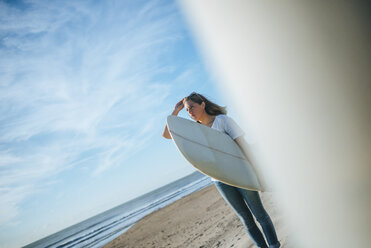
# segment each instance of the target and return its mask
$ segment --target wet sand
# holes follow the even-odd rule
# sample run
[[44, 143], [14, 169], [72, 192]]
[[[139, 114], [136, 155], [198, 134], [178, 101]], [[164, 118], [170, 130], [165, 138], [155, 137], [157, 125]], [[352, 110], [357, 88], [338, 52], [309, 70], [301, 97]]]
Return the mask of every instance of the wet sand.
[[[147, 216], [138, 222], [126, 232], [103, 247], [108, 248], [116, 248], [120, 247], [131, 248], [158, 248], [162, 247], [171, 248], [189, 248], [233, 247], [237, 248], [244, 247], [255, 247], [251, 239], [244, 228], [242, 224], [233, 211], [226, 203], [220, 195], [214, 185], [212, 185], [206, 188], [185, 197]], [[291, 247], [288, 243], [288, 231], [283, 218], [277, 207], [274, 206], [272, 199], [272, 193], [261, 193], [262, 201], [267, 211], [271, 217], [276, 229], [278, 237], [283, 247]]]

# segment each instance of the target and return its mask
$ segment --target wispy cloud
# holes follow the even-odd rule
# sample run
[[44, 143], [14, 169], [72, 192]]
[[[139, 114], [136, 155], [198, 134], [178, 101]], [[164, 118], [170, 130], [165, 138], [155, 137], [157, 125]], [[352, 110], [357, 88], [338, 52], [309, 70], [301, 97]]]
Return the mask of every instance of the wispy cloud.
[[0, 199], [0, 224], [9, 221], [17, 216], [19, 205], [26, 197], [36, 192], [51, 177], [82, 164], [91, 167], [91, 175], [96, 176], [112, 167], [120, 164], [144, 147], [151, 135], [153, 124], [158, 121], [157, 113], [162, 111], [161, 105], [170, 92], [170, 81], [160, 81], [159, 76], [165, 72], [171, 72], [175, 69], [165, 61], [164, 55], [171, 53], [175, 43], [182, 39], [182, 33], [178, 26], [177, 16], [172, 5], [161, 6], [160, 2], [155, 1], [144, 4], [139, 8], [131, 1], [110, 1], [105, 3], [91, 2], [68, 2], [26, 1], [20, 5], [13, 5], [0, 1]]

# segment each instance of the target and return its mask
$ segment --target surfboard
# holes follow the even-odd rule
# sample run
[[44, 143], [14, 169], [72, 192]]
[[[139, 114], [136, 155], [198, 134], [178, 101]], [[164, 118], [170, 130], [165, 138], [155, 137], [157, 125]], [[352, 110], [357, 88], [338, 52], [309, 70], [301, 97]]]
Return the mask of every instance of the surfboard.
[[201, 124], [181, 117], [171, 115], [167, 117], [167, 125], [173, 141], [178, 149], [189, 163], [190, 163], [197, 169], [203, 173], [215, 179], [230, 185], [246, 189], [258, 191], [262, 189], [254, 169], [245, 157], [238, 145], [233, 141], [231, 137], [224, 133]]

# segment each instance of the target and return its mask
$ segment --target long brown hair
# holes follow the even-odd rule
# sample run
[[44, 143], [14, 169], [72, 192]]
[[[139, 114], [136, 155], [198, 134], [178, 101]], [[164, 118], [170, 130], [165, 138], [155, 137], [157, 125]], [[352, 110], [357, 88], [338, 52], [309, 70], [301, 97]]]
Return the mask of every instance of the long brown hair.
[[190, 95], [184, 98], [184, 101], [190, 100], [201, 105], [203, 101], [205, 104], [205, 109], [206, 113], [210, 115], [215, 116], [222, 114], [227, 114], [227, 112], [226, 107], [224, 107], [220, 106], [209, 100], [205, 97], [202, 95], [195, 92], [192, 92]]

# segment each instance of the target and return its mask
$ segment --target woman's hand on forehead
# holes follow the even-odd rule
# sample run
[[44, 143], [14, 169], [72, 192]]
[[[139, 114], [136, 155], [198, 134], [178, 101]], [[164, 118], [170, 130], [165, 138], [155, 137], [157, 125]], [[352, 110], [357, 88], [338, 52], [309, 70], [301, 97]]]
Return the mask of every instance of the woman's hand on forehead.
[[175, 111], [179, 112], [180, 111], [184, 108], [184, 98], [178, 102], [175, 107]]

